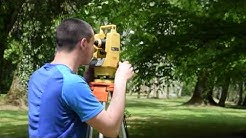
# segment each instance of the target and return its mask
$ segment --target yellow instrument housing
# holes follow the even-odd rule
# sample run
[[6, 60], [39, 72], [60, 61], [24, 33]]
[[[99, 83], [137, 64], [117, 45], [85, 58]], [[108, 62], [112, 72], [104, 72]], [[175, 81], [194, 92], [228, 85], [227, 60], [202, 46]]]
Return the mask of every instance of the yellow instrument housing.
[[112, 82], [116, 71], [118, 66], [120, 55], [120, 35], [116, 30], [116, 25], [105, 25], [107, 26], [102, 26], [100, 27], [100, 31], [99, 33], [94, 35], [95, 40], [100, 40], [100, 44], [101, 43], [104, 42], [102, 40], [104, 40], [105, 45], [101, 44], [98, 46], [94, 45], [95, 49], [93, 56], [94, 59], [97, 59], [97, 61], [101, 61], [101, 64], [94, 67], [94, 77], [96, 82], [100, 82], [103, 80], [104, 83], [106, 81], [102, 79], [109, 79], [110, 82]]

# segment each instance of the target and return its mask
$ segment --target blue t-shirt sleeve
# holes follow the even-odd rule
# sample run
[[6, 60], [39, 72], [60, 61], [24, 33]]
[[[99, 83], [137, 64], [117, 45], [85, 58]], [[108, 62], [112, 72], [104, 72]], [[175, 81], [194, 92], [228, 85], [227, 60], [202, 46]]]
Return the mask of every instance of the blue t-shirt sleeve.
[[69, 107], [78, 114], [83, 123], [94, 117], [102, 111], [104, 107], [103, 106], [93, 94], [90, 89], [86, 82], [82, 82], [84, 81], [80, 82], [77, 82], [69, 84], [69, 87], [68, 85], [63, 88], [62, 97], [63, 101], [64, 100], [68, 107]]

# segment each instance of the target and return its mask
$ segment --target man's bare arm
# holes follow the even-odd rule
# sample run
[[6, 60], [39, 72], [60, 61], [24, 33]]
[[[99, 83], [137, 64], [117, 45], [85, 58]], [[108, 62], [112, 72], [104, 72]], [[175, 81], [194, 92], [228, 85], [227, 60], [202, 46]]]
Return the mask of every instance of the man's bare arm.
[[87, 121], [88, 124], [106, 136], [111, 137], [117, 137], [117, 136], [119, 132], [123, 117], [125, 105], [125, 100], [126, 84], [127, 82], [133, 75], [134, 74], [132, 66], [127, 62], [122, 62], [124, 63], [120, 63], [115, 75], [114, 88], [114, 90], [112, 98], [107, 110], [104, 110], [98, 114], [98, 115], [91, 119]]

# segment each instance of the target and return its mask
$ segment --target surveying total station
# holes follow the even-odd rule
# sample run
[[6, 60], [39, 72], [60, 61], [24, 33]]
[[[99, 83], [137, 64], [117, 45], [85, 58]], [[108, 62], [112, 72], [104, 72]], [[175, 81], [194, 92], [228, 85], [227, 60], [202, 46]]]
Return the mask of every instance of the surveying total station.
[[[119, 63], [120, 51], [120, 35], [116, 30], [116, 25], [107, 25], [105, 26], [101, 26], [100, 29], [99, 33], [94, 35], [95, 40], [94, 45], [94, 49], [93, 58], [90, 64], [92, 66], [94, 66], [94, 78], [93, 82], [90, 82], [90, 86], [92, 91], [95, 96], [104, 106], [106, 109], [106, 104], [109, 100], [109, 96], [112, 96], [114, 88], [114, 81], [115, 73], [117, 69]], [[125, 116], [124, 118], [121, 127], [120, 133], [118, 137], [121, 138], [128, 138], [127, 126], [126, 125]], [[87, 138], [92, 138], [93, 136], [93, 129], [94, 128], [90, 127], [87, 134]], [[103, 138], [103, 134], [99, 133], [99, 138]]]

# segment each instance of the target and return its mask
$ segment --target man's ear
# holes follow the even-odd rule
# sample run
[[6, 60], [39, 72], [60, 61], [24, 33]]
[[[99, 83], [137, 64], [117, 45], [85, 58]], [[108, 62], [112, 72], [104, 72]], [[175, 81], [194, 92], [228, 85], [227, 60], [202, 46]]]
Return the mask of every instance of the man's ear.
[[87, 42], [86, 38], [82, 38], [80, 42], [80, 46], [83, 48], [86, 47], [87, 43]]

